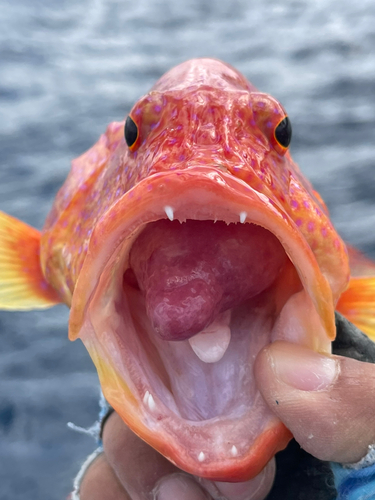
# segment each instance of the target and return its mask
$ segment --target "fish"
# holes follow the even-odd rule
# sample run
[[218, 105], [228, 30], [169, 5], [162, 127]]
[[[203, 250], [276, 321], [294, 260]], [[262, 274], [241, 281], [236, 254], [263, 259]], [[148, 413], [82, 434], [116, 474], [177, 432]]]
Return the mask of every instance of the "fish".
[[215, 59], [204, 58], [187, 61], [170, 70], [135, 104], [124, 121], [111, 123], [93, 147], [72, 162], [71, 169], [53, 204], [42, 232], [0, 211], [0, 309], [17, 310], [44, 309], [63, 302], [70, 308], [69, 339], [81, 339], [96, 366], [103, 394], [129, 428], [182, 470], [207, 479], [234, 482], [254, 478], [292, 438], [292, 434], [264, 403], [254, 381], [253, 366], [258, 352], [276, 339], [297, 343], [319, 352], [329, 353], [336, 334], [335, 309], [340, 312], [375, 340], [374, 292], [375, 288], [375, 264], [342, 240], [331, 222], [326, 205], [292, 159], [289, 149], [292, 133], [290, 118], [278, 100], [258, 90], [232, 66]]

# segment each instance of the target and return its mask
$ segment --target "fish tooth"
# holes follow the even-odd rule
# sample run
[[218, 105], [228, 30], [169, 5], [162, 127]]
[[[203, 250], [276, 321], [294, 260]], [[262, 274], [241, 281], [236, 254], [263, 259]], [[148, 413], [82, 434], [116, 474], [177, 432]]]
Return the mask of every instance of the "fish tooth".
[[174, 212], [172, 207], [170, 206], [165, 206], [164, 209], [165, 212], [170, 221], [173, 221], [174, 217]]
[[247, 216], [247, 212], [243, 211], [242, 212], [241, 211], [239, 215], [240, 217], [240, 221], [241, 223], [245, 223]]
[[143, 401], [145, 405], [149, 402], [148, 401], [150, 395], [149, 391], [146, 391], [146, 392], [143, 398]]
[[156, 407], [156, 405], [153, 397], [150, 393], [148, 399], [148, 406], [151, 411], [153, 411]]
[[231, 449], [231, 454], [234, 458], [235, 457], [238, 455], [238, 451], [236, 446], [234, 444]]
[[219, 361], [224, 355], [229, 345], [231, 337], [231, 331], [229, 325], [230, 321], [231, 311], [228, 310], [218, 316], [215, 321], [203, 330], [189, 339], [188, 340], [191, 347], [199, 359], [206, 363], [213, 363]]
[[201, 451], [198, 456], [198, 460], [201, 462], [203, 462], [205, 459], [205, 454]]

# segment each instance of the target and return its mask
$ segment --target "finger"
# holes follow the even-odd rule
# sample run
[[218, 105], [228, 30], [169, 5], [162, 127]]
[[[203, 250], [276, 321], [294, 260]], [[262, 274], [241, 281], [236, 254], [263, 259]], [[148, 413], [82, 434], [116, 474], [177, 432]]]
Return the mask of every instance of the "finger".
[[210, 498], [193, 478], [183, 473], [166, 459], [129, 430], [118, 415], [114, 412], [108, 419], [105, 425], [103, 435], [103, 446], [108, 461], [123, 487], [128, 493], [132, 500], [148, 500], [152, 498], [160, 500], [205, 500]]
[[80, 488], [80, 500], [130, 500], [130, 498], [125, 491], [113, 470], [108, 463], [104, 455], [105, 454], [100, 454], [90, 466], [84, 476]]
[[299, 345], [278, 341], [266, 347], [258, 356], [254, 368], [254, 372], [260, 392], [269, 406], [291, 431], [303, 449], [320, 459], [346, 463], [358, 462], [367, 452], [367, 446], [375, 442], [375, 365], [339, 356], [329, 356], [316, 353]]
[[275, 459], [272, 459], [258, 475], [249, 481], [236, 483], [220, 482], [213, 482], [201, 479], [200, 482], [211, 495], [214, 499], [223, 500], [224, 497], [227, 500], [264, 500], [272, 488], [276, 470]]

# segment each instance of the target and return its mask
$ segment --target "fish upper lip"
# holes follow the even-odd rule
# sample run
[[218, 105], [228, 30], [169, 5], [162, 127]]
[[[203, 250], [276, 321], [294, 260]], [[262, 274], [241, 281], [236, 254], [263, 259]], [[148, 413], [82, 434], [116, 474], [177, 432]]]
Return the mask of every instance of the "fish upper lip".
[[[329, 338], [333, 340], [335, 336], [332, 302], [325, 300], [321, 297], [333, 297], [327, 280], [321, 273], [313, 252], [289, 216], [277, 206], [265, 195], [256, 191], [243, 181], [211, 167], [198, 166], [190, 169], [157, 174], [143, 180], [119, 199], [100, 219], [92, 232], [87, 253], [73, 294], [69, 324], [69, 340], [78, 338], [87, 303], [110, 256], [115, 253], [120, 245], [130, 246], [145, 224], [168, 217], [164, 207], [172, 207], [175, 217], [182, 221], [188, 218], [200, 220], [223, 220], [227, 222], [239, 222], [242, 212], [246, 213], [247, 220], [266, 228], [278, 237], [286, 252], [296, 267], [305, 288], [310, 290], [311, 297], [321, 317]], [[185, 209], [186, 202], [190, 203], [190, 209]], [[199, 207], [192, 213], [193, 204]], [[87, 284], [87, 276], [92, 277]], [[207, 198], [203, 202], [202, 194]], [[216, 206], [211, 205], [215, 200]]]
[[[234, 424], [230, 419], [197, 422], [187, 421], [183, 426], [178, 418], [163, 410], [164, 405], [146, 382], [125, 384], [120, 373], [128, 371], [118, 353], [110, 358], [103, 352], [104, 344], [113, 345], [112, 354], [120, 351], [120, 341], [112, 331], [96, 333], [92, 317], [111, 306], [111, 297], [100, 296], [100, 307], [89, 306], [97, 302], [95, 288], [103, 278], [103, 271], [111, 260], [124, 269], [127, 265], [127, 256], [132, 243], [146, 223], [163, 218], [223, 220], [227, 222], [242, 222], [244, 212], [246, 221], [261, 225], [276, 235], [299, 273], [302, 284], [309, 293], [328, 336], [320, 337], [312, 347], [329, 350], [329, 337], [334, 331], [333, 305], [321, 300], [318, 291], [329, 290], [328, 284], [321, 274], [311, 251], [290, 220], [264, 197], [228, 174], [204, 167], [199, 167], [189, 171], [155, 175], [140, 183], [128, 194], [123, 196], [103, 217], [94, 231], [87, 256], [73, 297], [70, 331], [71, 338], [80, 335], [93, 359], [106, 358], [106, 363], [98, 361], [97, 367], [105, 394], [129, 426], [168, 458], [185, 470], [208, 478], [226, 480], [244, 480], [255, 476], [276, 451], [283, 448], [290, 438], [290, 434], [276, 418], [269, 417], [270, 428], [263, 428], [261, 442], [253, 436], [251, 450], [237, 458], [229, 455], [223, 458], [222, 445], [217, 445], [210, 457], [207, 449], [195, 450], [192, 454], [183, 449], [181, 444], [189, 433], [191, 443], [197, 429], [206, 434], [209, 443], [222, 440], [220, 434]], [[122, 397], [111, 395], [112, 390], [105, 387], [110, 376], [115, 381], [113, 385], [125, 385]], [[205, 448], [202, 436], [194, 446]], [[176, 187], [183, 191], [183, 195], [176, 195]], [[158, 406], [158, 412], [153, 413], [153, 405]], [[331, 314], [333, 323], [332, 330], [329, 320]], [[152, 396], [151, 404], [147, 393]]]

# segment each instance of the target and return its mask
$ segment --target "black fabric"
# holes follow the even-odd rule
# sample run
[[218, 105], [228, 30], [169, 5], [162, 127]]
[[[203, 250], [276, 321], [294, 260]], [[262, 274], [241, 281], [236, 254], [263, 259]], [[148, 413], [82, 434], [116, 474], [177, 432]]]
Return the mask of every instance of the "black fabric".
[[356, 327], [340, 314], [335, 312], [336, 320], [337, 336], [332, 345], [333, 352], [334, 354], [348, 357], [366, 362], [375, 363], [375, 343], [372, 341]]
[[[276, 455], [277, 471], [274, 485], [266, 500], [336, 500], [337, 493], [334, 487], [333, 475], [329, 463], [318, 460], [302, 450], [296, 441], [292, 440], [286, 449]], [[336, 311], [336, 320], [337, 336], [332, 345], [333, 354], [348, 357], [362, 361], [375, 363], [375, 344], [357, 328]]]

